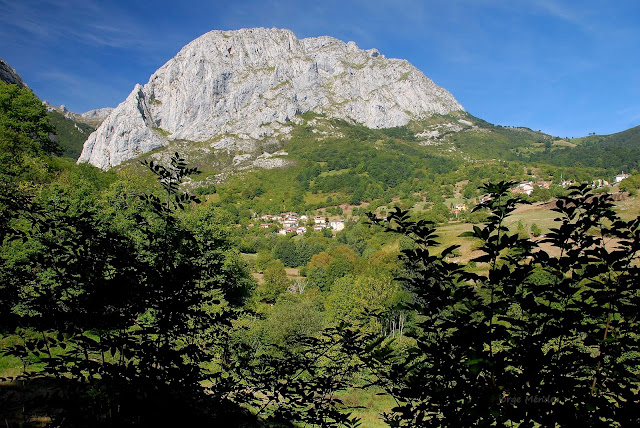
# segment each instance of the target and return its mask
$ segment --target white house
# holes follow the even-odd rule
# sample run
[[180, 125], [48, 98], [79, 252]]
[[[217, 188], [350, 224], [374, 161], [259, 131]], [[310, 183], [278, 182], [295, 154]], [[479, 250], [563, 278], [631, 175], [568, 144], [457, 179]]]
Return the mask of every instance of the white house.
[[298, 219], [288, 218], [286, 219], [281, 221], [281, 224], [286, 228], [293, 227], [297, 227], [298, 225]]
[[521, 182], [516, 188], [512, 189], [512, 192], [517, 194], [520, 193], [524, 193], [530, 196], [534, 189], [534, 184], [530, 181], [524, 181], [526, 182]]
[[614, 177], [614, 181], [615, 183], [619, 183], [623, 180], [630, 177], [630, 175], [623, 172], [622, 173], [617, 175]]
[[296, 228], [292, 227], [286, 227], [288, 228], [284, 228], [280, 229], [278, 233], [282, 235], [285, 235], [289, 233], [297, 233], [297, 232]]
[[343, 220], [331, 220], [330, 223], [330, 227], [334, 230], [339, 231], [344, 229], [345, 227], [345, 221]]

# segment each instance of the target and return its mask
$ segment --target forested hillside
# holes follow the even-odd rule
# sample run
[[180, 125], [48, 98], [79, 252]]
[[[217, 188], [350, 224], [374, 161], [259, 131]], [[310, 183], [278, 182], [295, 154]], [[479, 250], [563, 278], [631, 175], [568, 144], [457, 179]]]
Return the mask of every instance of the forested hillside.
[[619, 133], [608, 135], [594, 135], [572, 140], [578, 146], [571, 148], [563, 148], [547, 153], [543, 153], [532, 156], [532, 160], [545, 162], [553, 165], [564, 166], [580, 165], [597, 168], [605, 168], [616, 172], [636, 170], [640, 162], [640, 126]]
[[56, 111], [46, 112], [56, 130], [56, 137], [60, 146], [63, 151], [62, 155], [77, 160], [82, 150], [82, 146], [88, 137], [95, 129], [89, 125], [66, 118], [64, 115]]
[[[60, 146], [49, 136], [55, 130], [40, 101], [28, 90], [0, 83], [0, 377], [0, 416], [8, 426], [27, 426], [37, 420], [48, 426], [345, 426], [574, 426], [578, 424], [633, 427], [639, 423], [639, 291], [640, 218], [621, 221], [606, 190], [585, 183], [572, 187], [551, 186], [526, 196], [511, 192], [518, 180], [566, 177], [591, 181], [602, 170], [468, 157], [445, 144], [420, 145], [410, 128], [375, 130], [324, 118], [317, 133], [303, 123], [279, 149], [291, 167], [244, 172], [226, 181], [212, 181], [220, 171], [203, 171], [179, 153], [139, 161], [107, 172], [60, 157]], [[542, 236], [508, 222], [517, 205], [551, 198], [557, 220]], [[478, 256], [463, 263], [457, 246], [439, 245], [438, 228], [453, 219], [470, 222], [465, 238]], [[286, 219], [306, 217], [306, 232], [284, 234], [272, 214]], [[468, 208], [452, 213], [454, 198]], [[341, 226], [329, 227], [326, 220], [347, 219]]]

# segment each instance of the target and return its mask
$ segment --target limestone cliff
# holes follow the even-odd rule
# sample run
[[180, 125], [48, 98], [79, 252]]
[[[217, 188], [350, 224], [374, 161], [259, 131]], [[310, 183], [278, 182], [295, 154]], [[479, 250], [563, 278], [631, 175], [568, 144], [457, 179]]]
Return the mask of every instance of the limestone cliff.
[[[290, 30], [257, 28], [232, 31], [212, 31], [191, 42], [151, 76], [146, 86], [136, 85], [133, 91], [86, 141], [79, 162], [89, 162], [105, 170], [140, 154], [168, 144], [172, 140], [204, 141], [215, 140], [224, 135], [239, 136], [245, 143], [242, 150], [251, 149], [251, 143], [287, 131], [285, 124], [301, 113], [311, 111], [360, 123], [373, 129], [405, 125], [409, 120], [426, 117], [435, 113], [446, 114], [463, 108], [451, 94], [435, 84], [406, 60], [387, 59], [375, 49], [361, 50], [352, 42], [346, 43], [330, 37], [298, 39]], [[216, 149], [218, 141], [210, 144]]]

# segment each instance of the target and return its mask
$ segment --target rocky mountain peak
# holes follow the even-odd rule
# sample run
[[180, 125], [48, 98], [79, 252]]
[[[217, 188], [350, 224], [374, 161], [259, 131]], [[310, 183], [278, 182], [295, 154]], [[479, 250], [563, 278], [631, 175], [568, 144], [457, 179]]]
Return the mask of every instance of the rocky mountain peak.
[[43, 103], [49, 112], [57, 112], [61, 114], [66, 118], [77, 122], [84, 123], [95, 128], [97, 128], [110, 114], [115, 109], [110, 107], [95, 109], [82, 113], [76, 113], [71, 111], [63, 104], [58, 107], [49, 103], [46, 99]]
[[362, 50], [353, 42], [346, 43], [328, 36], [299, 39], [290, 30], [255, 28], [232, 31], [212, 31], [187, 44], [181, 51], [153, 74], [145, 86], [137, 85], [131, 93], [87, 140], [79, 160], [107, 169], [135, 156], [165, 145], [174, 140], [183, 140], [204, 142], [225, 136], [234, 136], [232, 144], [247, 151], [256, 146], [256, 142], [288, 131], [286, 124], [302, 113], [310, 111], [359, 123], [372, 128], [383, 128], [404, 125], [410, 120], [463, 109], [450, 93], [435, 84], [406, 60], [387, 59], [376, 49]]

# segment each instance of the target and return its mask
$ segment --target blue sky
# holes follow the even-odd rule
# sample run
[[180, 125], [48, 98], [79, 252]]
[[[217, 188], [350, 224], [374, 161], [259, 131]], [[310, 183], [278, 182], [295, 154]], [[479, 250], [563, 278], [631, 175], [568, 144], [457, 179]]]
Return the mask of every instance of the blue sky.
[[227, 30], [250, 27], [274, 27], [291, 29], [299, 38], [329, 35], [345, 41], [353, 40], [363, 49], [376, 48], [387, 57], [407, 59], [438, 84], [451, 92], [469, 113], [495, 124], [529, 127], [563, 137], [579, 137], [589, 133], [608, 134], [640, 125], [640, 1], [636, 0], [348, 0], [298, 1], [280, 0], [182, 1], [100, 0], [0, 0], [0, 56], [14, 68], [39, 97], [77, 112], [117, 104], [125, 99], [136, 83], [146, 83], [150, 75], [190, 41], [210, 30]]

